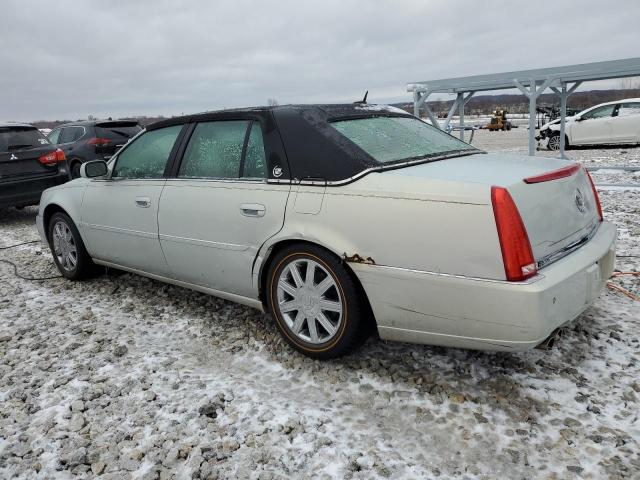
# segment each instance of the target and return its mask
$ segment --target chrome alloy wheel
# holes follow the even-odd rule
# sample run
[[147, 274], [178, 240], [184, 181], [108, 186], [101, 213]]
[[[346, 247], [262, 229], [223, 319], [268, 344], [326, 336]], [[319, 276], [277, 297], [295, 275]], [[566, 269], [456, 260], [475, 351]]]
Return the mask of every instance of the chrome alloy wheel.
[[338, 286], [332, 275], [321, 265], [316, 261], [308, 259], [297, 259], [286, 265], [279, 275], [277, 286], [277, 294], [278, 308], [284, 321], [291, 332], [303, 341], [314, 344], [325, 343], [334, 337], [339, 330], [343, 319], [343, 300]]
[[53, 249], [59, 263], [65, 271], [71, 272], [76, 268], [78, 261], [78, 254], [76, 244], [69, 226], [64, 221], [59, 221], [54, 225], [53, 232]]

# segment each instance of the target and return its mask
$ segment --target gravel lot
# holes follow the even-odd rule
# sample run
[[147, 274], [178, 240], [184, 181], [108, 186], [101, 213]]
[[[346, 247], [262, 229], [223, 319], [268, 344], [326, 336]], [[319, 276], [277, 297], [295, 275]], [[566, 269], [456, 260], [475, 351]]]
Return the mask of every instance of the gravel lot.
[[[30, 282], [15, 277], [10, 266], [0, 263], [0, 478], [206, 478], [282, 479], [287, 478], [592, 478], [640, 478], [640, 305], [610, 289], [569, 328], [553, 350], [502, 354], [387, 343], [372, 338], [358, 353], [337, 361], [317, 362], [294, 353], [282, 342], [269, 317], [245, 307], [129, 274], [113, 272], [80, 284], [61, 280]], [[600, 193], [606, 218], [619, 227], [619, 255], [640, 255], [640, 190], [604, 190]], [[0, 211], [0, 247], [38, 238], [34, 224], [36, 209]], [[0, 257], [17, 262], [22, 275], [56, 275], [49, 251], [38, 243], [0, 252]], [[640, 165], [640, 149], [571, 150], [568, 155], [589, 165]], [[525, 151], [527, 129], [520, 128], [507, 132], [476, 132], [474, 144], [490, 150]], [[640, 183], [639, 175], [606, 172], [595, 175], [598, 182]], [[638, 271], [640, 258], [618, 258], [617, 269]], [[614, 282], [640, 294], [637, 280], [624, 276]]]

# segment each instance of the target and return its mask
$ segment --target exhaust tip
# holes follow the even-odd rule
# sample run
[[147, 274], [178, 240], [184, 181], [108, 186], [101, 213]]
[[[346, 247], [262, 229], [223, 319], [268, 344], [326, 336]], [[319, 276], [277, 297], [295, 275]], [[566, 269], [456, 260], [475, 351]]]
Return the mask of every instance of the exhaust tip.
[[563, 332], [561, 328], [556, 328], [548, 337], [535, 347], [536, 349], [545, 350], [551, 350], [555, 345], [557, 340], [561, 338]]

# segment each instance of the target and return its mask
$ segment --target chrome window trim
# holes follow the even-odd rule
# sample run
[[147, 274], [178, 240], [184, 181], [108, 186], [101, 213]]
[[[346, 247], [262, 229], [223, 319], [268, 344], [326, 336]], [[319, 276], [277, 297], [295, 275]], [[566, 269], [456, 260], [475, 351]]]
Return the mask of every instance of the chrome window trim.
[[283, 180], [275, 179], [267, 179], [267, 183], [274, 183], [304, 185], [327, 186], [339, 186], [347, 184], [359, 179], [368, 174], [374, 172], [379, 172], [398, 169], [419, 164], [448, 159], [479, 154], [486, 154], [486, 152], [475, 148], [470, 151], [463, 150], [437, 156], [431, 157], [388, 165], [382, 165], [368, 168], [349, 178], [337, 181], [333, 181], [294, 179]]
[[228, 178], [220, 177], [222, 178], [202, 177], [170, 177], [165, 179], [169, 182], [197, 182], [220, 183], [239, 183], [262, 184], [267, 184], [266, 179], [246, 178]]

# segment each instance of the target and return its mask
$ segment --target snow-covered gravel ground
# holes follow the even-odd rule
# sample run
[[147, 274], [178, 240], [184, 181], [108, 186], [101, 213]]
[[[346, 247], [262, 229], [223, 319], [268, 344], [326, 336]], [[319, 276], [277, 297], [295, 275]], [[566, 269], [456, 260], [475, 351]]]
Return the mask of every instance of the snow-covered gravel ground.
[[[401, 344], [387, 344], [373, 338], [353, 356], [332, 362], [312, 361], [292, 352], [278, 336], [268, 316], [238, 305], [129, 274], [113, 272], [80, 284], [66, 281], [29, 282], [15, 278], [10, 267], [0, 264], [0, 478], [189, 478], [349, 478], [360, 479], [385, 478], [546, 478], [640, 478], [640, 304], [609, 290], [569, 328], [553, 350], [511, 354], [500, 354]], [[600, 193], [606, 218], [619, 225], [619, 255], [640, 255], [640, 190], [608, 190]], [[34, 220], [36, 209], [0, 211], [0, 246], [37, 238]], [[0, 257], [17, 262], [23, 275], [56, 274], [49, 252], [38, 243], [0, 252]], [[639, 149], [570, 150], [569, 156], [590, 165], [640, 164]], [[476, 132], [474, 143], [489, 150], [526, 151], [526, 129], [507, 132]], [[618, 258], [619, 270], [639, 270], [640, 258]], [[638, 281], [628, 277], [615, 282], [639, 294]]]

